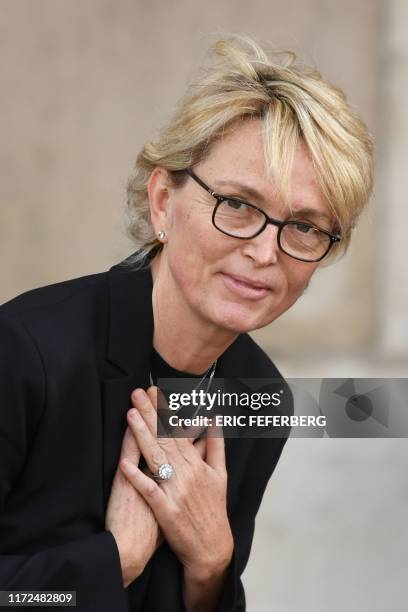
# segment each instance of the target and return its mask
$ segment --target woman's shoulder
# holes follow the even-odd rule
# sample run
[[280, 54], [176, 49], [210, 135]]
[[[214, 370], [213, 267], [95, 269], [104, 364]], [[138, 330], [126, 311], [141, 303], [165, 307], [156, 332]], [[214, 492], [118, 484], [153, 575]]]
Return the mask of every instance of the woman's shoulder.
[[108, 270], [58, 282], [25, 291], [0, 305], [0, 317], [18, 318], [19, 316], [28, 317], [40, 316], [41, 312], [46, 313], [61, 311], [68, 305], [71, 312], [73, 305], [78, 304], [85, 315], [87, 304], [94, 306], [95, 302], [107, 302], [109, 298], [109, 292], [115, 293], [115, 298], [123, 294], [126, 298], [134, 286], [142, 289], [149, 288], [150, 274], [149, 270], [135, 270], [125, 264], [129, 258], [114, 265]]
[[81, 294], [92, 292], [105, 285], [107, 281], [106, 277], [107, 273], [104, 272], [95, 274], [83, 276], [46, 285], [31, 289], [20, 294], [0, 305], [0, 315], [11, 317], [21, 314], [27, 313], [31, 310], [46, 308], [76, 297], [81, 300]]
[[[124, 270], [119, 263], [106, 271], [51, 284], [24, 292], [0, 306], [0, 343], [3, 336], [18, 336], [26, 342], [36, 347], [48, 364], [58, 359], [61, 363], [78, 363], [78, 359], [103, 362], [109, 350], [109, 359], [113, 358], [119, 365], [128, 356], [131, 368], [134, 360], [131, 342], [139, 328], [148, 324], [148, 316], [143, 316], [151, 310], [151, 286], [149, 270], [137, 272]], [[143, 314], [140, 321], [135, 315], [136, 311]]]
[[81, 335], [85, 338], [94, 326], [93, 322], [97, 320], [106, 319], [107, 301], [107, 272], [102, 272], [55, 283], [32, 289], [18, 295], [0, 306], [0, 323], [1, 335], [9, 329], [21, 329], [21, 333], [27, 333], [35, 342], [58, 345], [63, 338], [65, 344], [76, 337]]

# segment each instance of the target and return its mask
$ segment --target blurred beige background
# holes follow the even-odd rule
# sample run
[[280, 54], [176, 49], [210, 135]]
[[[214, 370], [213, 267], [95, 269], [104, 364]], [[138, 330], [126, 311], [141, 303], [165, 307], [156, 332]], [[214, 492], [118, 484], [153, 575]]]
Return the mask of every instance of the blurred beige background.
[[[174, 2], [122, 0], [0, 0], [0, 124], [1, 128], [0, 169], [0, 303], [29, 288], [105, 270], [134, 250], [124, 233], [123, 214], [126, 181], [139, 147], [166, 120], [189, 78], [218, 32], [242, 32], [294, 51], [318, 67], [333, 82], [342, 87], [365, 120], [376, 141], [377, 162], [375, 195], [357, 230], [350, 251], [340, 262], [316, 273], [307, 292], [287, 314], [254, 335], [286, 376], [408, 376], [408, 286], [405, 260], [408, 224], [407, 119], [405, 99], [408, 93], [408, 3], [404, 0], [285, 0]], [[245, 577], [249, 612], [343, 611], [380, 612], [392, 605], [394, 612], [405, 609], [406, 588], [401, 573], [408, 549], [406, 521], [408, 490], [403, 469], [408, 457], [406, 440], [290, 440], [266, 493], [257, 523], [256, 540]]]

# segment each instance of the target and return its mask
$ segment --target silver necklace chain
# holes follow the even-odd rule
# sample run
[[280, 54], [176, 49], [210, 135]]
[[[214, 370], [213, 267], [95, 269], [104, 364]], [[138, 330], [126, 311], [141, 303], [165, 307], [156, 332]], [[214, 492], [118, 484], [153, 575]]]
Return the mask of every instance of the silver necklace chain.
[[[209, 373], [209, 378], [204, 392], [205, 396], [208, 392], [215, 374], [218, 358], [213, 363], [208, 369], [200, 380], [198, 384], [193, 391], [198, 391]], [[155, 384], [152, 377], [152, 373], [150, 370], [149, 374], [150, 378], [150, 384], [153, 385]], [[194, 413], [190, 418], [194, 418], [200, 409], [200, 404]]]
[[[205, 393], [208, 391], [215, 373], [217, 362], [217, 358], [204, 374], [197, 385], [194, 390], [197, 391], [201, 386], [208, 374], [210, 373], [209, 380], [209, 381], [206, 388]], [[152, 372], [150, 370], [149, 374], [150, 380], [151, 385], [155, 385], [154, 381], [153, 380]]]

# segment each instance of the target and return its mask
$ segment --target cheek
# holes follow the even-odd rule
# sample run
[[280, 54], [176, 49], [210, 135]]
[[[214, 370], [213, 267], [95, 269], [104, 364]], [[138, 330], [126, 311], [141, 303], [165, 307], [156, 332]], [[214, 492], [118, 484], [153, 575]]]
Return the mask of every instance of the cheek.
[[206, 265], [217, 261], [225, 250], [225, 245], [221, 234], [214, 228], [212, 224], [210, 211], [204, 209], [193, 210], [189, 207], [179, 205], [174, 208], [171, 224], [172, 230], [170, 240], [174, 246], [174, 254], [185, 259], [185, 263], [189, 265], [191, 276], [196, 276], [205, 275], [207, 271]]
[[168, 261], [172, 276], [184, 294], [190, 295], [205, 284], [206, 272], [211, 261], [211, 249], [208, 249], [208, 242], [206, 234], [203, 230], [203, 223], [199, 223], [194, 215], [189, 211], [184, 211], [181, 207], [175, 210], [170, 224], [171, 230], [169, 237], [168, 248]]
[[[292, 269], [291, 273], [289, 273], [287, 278], [291, 279], [288, 284], [288, 293], [290, 297], [296, 300], [298, 298], [304, 293], [317, 266], [310, 266], [303, 268], [303, 263], [299, 262], [300, 266]], [[306, 266], [309, 264], [304, 264]]]
[[191, 219], [191, 211], [184, 207], [180, 202], [176, 202], [172, 209], [170, 224], [171, 232], [172, 236], [178, 236], [184, 232], [188, 227], [190, 223]]
[[174, 207], [170, 225], [171, 229], [170, 240], [173, 243], [177, 244], [178, 248], [182, 248], [184, 252], [187, 251], [198, 250], [194, 248], [197, 241], [201, 242], [203, 231], [205, 221], [200, 219], [197, 211], [193, 211], [191, 206], [186, 206], [180, 202]]

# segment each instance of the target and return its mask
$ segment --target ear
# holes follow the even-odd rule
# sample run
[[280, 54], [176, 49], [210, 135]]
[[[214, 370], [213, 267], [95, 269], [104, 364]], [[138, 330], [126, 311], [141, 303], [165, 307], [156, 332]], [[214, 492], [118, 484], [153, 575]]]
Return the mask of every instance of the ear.
[[156, 167], [152, 172], [148, 180], [147, 189], [151, 218], [156, 235], [160, 230], [164, 230], [167, 233], [169, 221], [169, 180], [167, 172], [163, 167]]

